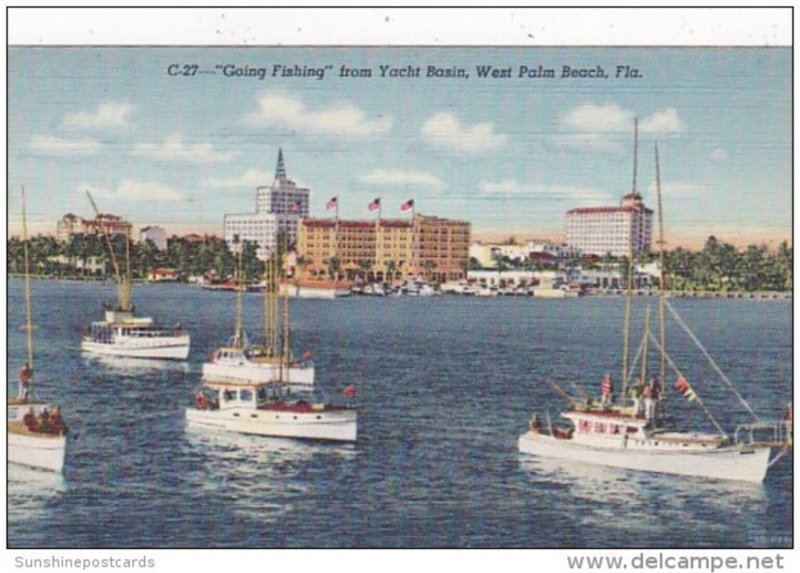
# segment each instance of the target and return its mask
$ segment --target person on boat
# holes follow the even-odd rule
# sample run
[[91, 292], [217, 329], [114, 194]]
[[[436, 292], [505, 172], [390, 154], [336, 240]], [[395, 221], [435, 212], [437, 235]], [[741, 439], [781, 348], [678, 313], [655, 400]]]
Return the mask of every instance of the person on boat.
[[36, 415], [34, 411], [33, 407], [31, 407], [28, 412], [24, 415], [23, 420], [24, 425], [30, 430], [35, 431], [38, 425]]
[[647, 387], [644, 391], [644, 399], [646, 419], [652, 422], [655, 418], [656, 412], [656, 405], [660, 397], [660, 389], [655, 380], [651, 379]]
[[47, 433], [51, 431], [51, 416], [49, 411], [45, 405], [41, 412], [38, 427], [39, 432]]
[[197, 408], [201, 410], [203, 410], [207, 409], [208, 404], [207, 403], [207, 399], [205, 395], [202, 391], [199, 391], [196, 398]]
[[63, 421], [61, 414], [61, 407], [57, 405], [55, 411], [51, 414], [50, 419], [50, 432], [58, 435], [62, 434], [66, 434], [67, 430], [66, 426]]
[[641, 414], [643, 391], [643, 383], [635, 385], [631, 388], [630, 396], [633, 401], [634, 407], [633, 409], [634, 417], [639, 417]]
[[529, 422], [529, 426], [530, 430], [534, 433], [540, 433], [541, 429], [541, 421], [538, 414], [534, 413], [531, 417]]
[[33, 371], [28, 362], [26, 362], [19, 372], [19, 386], [18, 397], [21, 401], [26, 402], [28, 401], [30, 389], [30, 383], [33, 378]]
[[609, 373], [606, 373], [601, 385], [601, 404], [603, 407], [607, 407], [611, 405], [613, 401], [613, 382]]

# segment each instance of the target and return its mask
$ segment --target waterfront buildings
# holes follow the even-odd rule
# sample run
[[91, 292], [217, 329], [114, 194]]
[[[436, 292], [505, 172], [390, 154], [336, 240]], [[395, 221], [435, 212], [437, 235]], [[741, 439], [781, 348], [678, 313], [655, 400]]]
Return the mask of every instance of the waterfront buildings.
[[298, 240], [298, 274], [303, 277], [316, 278], [339, 276], [350, 278], [362, 277], [368, 280], [392, 282], [416, 278], [439, 282], [464, 278], [469, 259], [471, 223], [415, 214], [411, 220], [379, 219], [372, 221], [361, 221], [326, 219], [306, 219], [301, 222]]
[[619, 207], [598, 207], [578, 208], [568, 211], [566, 217], [566, 241], [569, 246], [579, 249], [584, 253], [604, 256], [609, 254], [615, 257], [628, 256], [631, 234], [634, 255], [650, 252], [652, 244], [653, 211], [645, 206], [640, 193], [631, 193], [624, 196]]
[[167, 233], [161, 226], [148, 226], [141, 229], [139, 235], [139, 240], [143, 243], [150, 239], [160, 251], [165, 251], [167, 248]]
[[57, 223], [56, 238], [60, 241], [68, 241], [72, 235], [77, 234], [81, 235], [100, 234], [107, 233], [111, 235], [121, 234], [126, 236], [130, 236], [132, 225], [118, 216], [110, 214], [100, 214], [93, 219], [89, 220], [68, 212]]
[[498, 261], [505, 259], [517, 265], [521, 265], [527, 261], [536, 262], [549, 261], [556, 262], [579, 257], [581, 253], [579, 249], [565, 245], [539, 240], [533, 240], [522, 244], [514, 243], [485, 243], [477, 242], [470, 245], [470, 258], [475, 260], [481, 268], [492, 268], [497, 266]]
[[272, 186], [259, 186], [256, 191], [256, 209], [254, 213], [242, 214], [225, 214], [224, 219], [224, 239], [233, 253], [238, 253], [241, 243], [245, 241], [255, 242], [258, 246], [257, 254], [261, 260], [265, 260], [275, 247], [279, 234], [285, 235], [289, 245], [296, 244], [298, 236], [298, 222], [309, 215], [309, 205], [310, 189], [298, 187], [294, 181], [287, 177], [282, 149], [279, 150], [275, 176]]

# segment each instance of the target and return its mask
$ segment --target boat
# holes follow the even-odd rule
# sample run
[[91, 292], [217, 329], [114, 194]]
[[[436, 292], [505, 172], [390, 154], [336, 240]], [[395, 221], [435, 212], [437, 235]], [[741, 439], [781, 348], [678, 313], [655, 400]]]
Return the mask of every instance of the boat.
[[63, 470], [66, 450], [68, 429], [61, 416], [60, 407], [56, 407], [37, 401], [35, 391], [34, 352], [27, 228], [24, 187], [22, 193], [23, 243], [25, 266], [25, 288], [27, 351], [27, 361], [20, 372], [19, 391], [17, 397], [7, 397], [8, 461], [23, 466], [59, 473]]
[[[352, 405], [334, 406], [305, 395], [293, 395], [282, 382], [204, 381], [202, 388], [197, 395], [193, 406], [186, 409], [186, 422], [189, 427], [226, 431], [258, 436], [346, 442], [355, 442], [357, 438], [357, 408]], [[355, 394], [349, 387], [344, 391], [348, 395]]]
[[[150, 317], [137, 317], [132, 299], [132, 282], [130, 260], [130, 238], [128, 233], [125, 234], [126, 253], [126, 267], [124, 275], [120, 270], [116, 255], [107, 228], [102, 226], [103, 231], [114, 269], [118, 295], [118, 303], [116, 307], [104, 303], [104, 320], [94, 322], [84, 330], [81, 345], [82, 352], [100, 355], [147, 359], [164, 359], [187, 360], [190, 348], [190, 336], [179, 324], [172, 328], [162, 327]], [[102, 218], [90, 193], [86, 191], [98, 219]]]
[[[261, 345], [250, 345], [243, 327], [243, 310], [242, 289], [238, 289], [235, 332], [226, 345], [215, 350], [202, 368], [203, 379], [219, 381], [245, 381], [255, 383], [268, 383], [283, 380], [292, 392], [310, 392], [314, 386], [314, 363], [311, 354], [307, 352], [299, 359], [291, 353], [290, 340], [289, 302], [288, 296], [284, 295], [283, 340], [279, 329], [279, 277], [280, 253], [273, 253], [265, 264], [264, 295], [263, 310], [265, 335]], [[239, 260], [239, 282], [243, 276], [240, 255]]]
[[[726, 480], [760, 483], [765, 479], [768, 469], [790, 450], [792, 443], [791, 413], [782, 421], [761, 421], [673, 308], [665, 301], [664, 236], [658, 152], [657, 146], [655, 153], [660, 235], [659, 239], [661, 270], [659, 305], [659, 339], [650, 333], [649, 310], [645, 313], [644, 335], [639, 351], [642, 361], [641, 377], [631, 385], [631, 394], [626, 391], [634, 370], [628, 366], [632, 288], [629, 282], [626, 310], [621, 393], [615, 400], [610, 374], [606, 376], [601, 387], [601, 400], [596, 400], [577, 387], [583, 399], [571, 396], [555, 383], [552, 387], [571, 403], [571, 410], [561, 414], [560, 424], [533, 414], [527, 431], [517, 440], [520, 453], [547, 458], [640, 471]], [[682, 371], [666, 352], [665, 310], [698, 346], [753, 418], [752, 422], [740, 424], [732, 434], [725, 431], [705, 405]], [[700, 406], [716, 428], [717, 434], [674, 428], [666, 414], [666, 367], [668, 363], [677, 375], [676, 391], [691, 403]], [[659, 353], [659, 382], [652, 378], [647, 385], [649, 344], [651, 340]], [[633, 250], [630, 243], [628, 278], [632, 278]], [[634, 166], [634, 194], [636, 190], [636, 172]]]

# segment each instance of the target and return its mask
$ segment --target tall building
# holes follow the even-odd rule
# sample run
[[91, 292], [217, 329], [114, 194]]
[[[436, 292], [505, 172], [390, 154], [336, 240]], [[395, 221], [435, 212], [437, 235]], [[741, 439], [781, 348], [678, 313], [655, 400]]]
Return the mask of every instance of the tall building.
[[334, 269], [332, 261], [336, 260], [339, 274], [349, 278], [363, 276], [370, 280], [392, 281], [417, 277], [440, 282], [464, 278], [468, 264], [471, 227], [469, 223], [416, 214], [412, 221], [384, 219], [373, 221], [356, 221], [325, 219], [306, 219], [301, 222], [298, 243], [298, 252], [301, 263], [300, 275], [307, 277], [327, 277]]
[[616, 257], [627, 256], [629, 252], [629, 243], [632, 239], [633, 255], [650, 252], [652, 245], [652, 233], [653, 211], [645, 206], [639, 193], [633, 192], [623, 197], [619, 207], [593, 207], [572, 209], [566, 213], [566, 241], [569, 246], [579, 249], [584, 253], [602, 256], [609, 254]]
[[161, 226], [147, 226], [140, 230], [139, 238], [140, 242], [145, 242], [148, 240], [152, 241], [159, 250], [164, 251], [167, 249], [167, 233]]
[[256, 209], [254, 213], [244, 214], [228, 214], [224, 216], [224, 237], [232, 252], [238, 253], [240, 243], [235, 242], [234, 238], [238, 236], [239, 241], [249, 241], [258, 243], [258, 257], [264, 261], [275, 247], [279, 232], [284, 233], [290, 245], [296, 244], [298, 236], [298, 222], [309, 215], [309, 205], [310, 189], [299, 187], [287, 176], [282, 149], [279, 150], [274, 181], [271, 186], [259, 186], [256, 191]]

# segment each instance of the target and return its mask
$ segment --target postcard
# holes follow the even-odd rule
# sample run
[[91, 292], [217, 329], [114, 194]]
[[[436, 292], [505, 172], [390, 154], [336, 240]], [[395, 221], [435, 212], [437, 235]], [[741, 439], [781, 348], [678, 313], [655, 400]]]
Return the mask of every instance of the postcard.
[[[8, 549], [18, 568], [67, 567], [84, 558], [88, 568], [166, 566], [178, 557], [168, 549], [548, 549], [553, 569], [714, 567], [778, 567], [793, 546], [792, 364], [793, 222], [793, 57], [790, 9], [754, 10], [441, 10], [199, 9], [10, 9], [7, 86]], [[715, 549], [703, 563], [683, 563], [694, 549]], [[224, 559], [227, 553], [192, 551], [187, 559]], [[58, 31], [46, 23], [75, 22]]]

